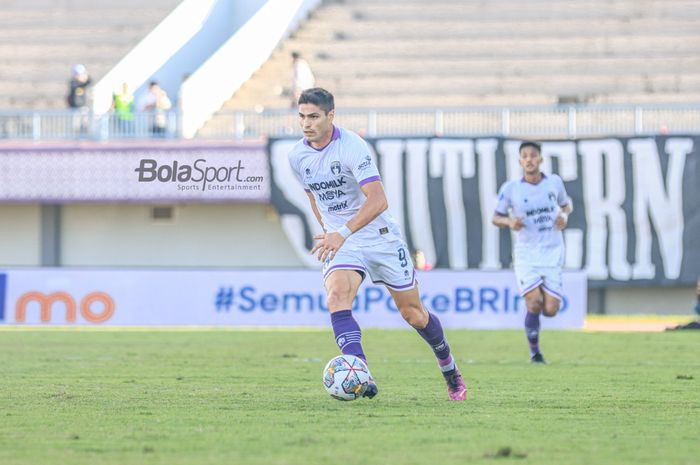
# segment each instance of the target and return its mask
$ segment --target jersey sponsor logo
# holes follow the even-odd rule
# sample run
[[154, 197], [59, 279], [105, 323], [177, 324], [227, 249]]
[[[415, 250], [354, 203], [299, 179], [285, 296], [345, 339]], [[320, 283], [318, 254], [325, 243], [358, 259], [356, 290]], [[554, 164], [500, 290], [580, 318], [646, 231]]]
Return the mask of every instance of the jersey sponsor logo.
[[322, 192], [318, 194], [318, 196], [319, 200], [324, 201], [331, 201], [347, 195], [345, 192], [339, 189], [335, 189], [337, 190], [330, 190], [326, 192]]
[[332, 174], [337, 176], [340, 175], [341, 171], [341, 166], [339, 161], [333, 161], [331, 165], [331, 172]]
[[371, 156], [367, 155], [364, 161], [357, 166], [358, 170], [363, 170], [370, 166], [372, 163], [372, 161]]
[[550, 207], [543, 207], [526, 210], [526, 214], [529, 218], [529, 216], [539, 215], [545, 213], [553, 213], [554, 211], [554, 207], [548, 206]]
[[348, 208], [348, 202], [346, 199], [346, 201], [332, 205], [328, 207], [328, 212], [330, 213], [345, 210]]
[[309, 189], [313, 191], [325, 190], [332, 189], [337, 189], [347, 184], [346, 176], [342, 176], [337, 179], [333, 179], [326, 181], [311, 183], [308, 184]]

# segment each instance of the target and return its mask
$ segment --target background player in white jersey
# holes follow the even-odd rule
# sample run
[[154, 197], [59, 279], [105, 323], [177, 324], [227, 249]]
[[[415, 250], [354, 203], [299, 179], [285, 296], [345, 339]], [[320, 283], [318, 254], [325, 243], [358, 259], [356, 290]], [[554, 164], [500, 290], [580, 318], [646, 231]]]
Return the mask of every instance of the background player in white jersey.
[[521, 179], [507, 182], [500, 189], [495, 213], [492, 222], [499, 227], [508, 227], [515, 231], [515, 241], [513, 249], [514, 267], [521, 295], [525, 298], [527, 310], [525, 321], [525, 330], [530, 347], [531, 363], [546, 363], [539, 348], [540, 312], [549, 317], [555, 316], [559, 310], [562, 298], [562, 284], [561, 274], [564, 258], [564, 244], [561, 230], [567, 226], [568, 215], [572, 210], [571, 203], [560, 177], [555, 174], [546, 175], [540, 171], [542, 159], [540, 146], [533, 142], [522, 142], [519, 151], [519, 162], [525, 174]]
[[[299, 116], [304, 138], [295, 145], [289, 155], [290, 166], [304, 185], [313, 210], [325, 233], [314, 237], [318, 241], [311, 251], [324, 263], [323, 274], [328, 306], [337, 345], [344, 354], [352, 354], [367, 361], [361, 344], [361, 330], [351, 311], [353, 301], [365, 275], [369, 275], [372, 281], [386, 286], [404, 319], [423, 337], [433, 350], [447, 385], [450, 399], [458, 401], [466, 399], [467, 389], [451, 354], [439, 320], [434, 314], [426, 311], [421, 302], [412, 261], [398, 225], [386, 210], [388, 206], [380, 176], [367, 144], [353, 132], [334, 126], [334, 98], [327, 90], [313, 87], [303, 92], [299, 99]], [[371, 398], [379, 392], [373, 380], [363, 396]]]

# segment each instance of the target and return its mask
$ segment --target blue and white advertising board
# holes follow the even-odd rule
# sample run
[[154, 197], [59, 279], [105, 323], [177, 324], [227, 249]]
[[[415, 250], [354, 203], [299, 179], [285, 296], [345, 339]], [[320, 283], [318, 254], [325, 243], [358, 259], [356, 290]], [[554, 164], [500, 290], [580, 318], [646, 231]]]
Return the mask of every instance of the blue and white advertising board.
[[[253, 327], [326, 327], [330, 323], [320, 271], [301, 270], [235, 271], [186, 270], [179, 271], [150, 270], [55, 269], [13, 269], [0, 271], [0, 325], [176, 326], [183, 325]], [[524, 301], [518, 294], [514, 274], [509, 271], [490, 272], [433, 270], [419, 274], [420, 289], [426, 308], [436, 313], [446, 328], [506, 329], [521, 328], [524, 315]], [[385, 287], [365, 282], [359, 291], [353, 310], [359, 323], [366, 328], [407, 328]], [[544, 328], [574, 329], [583, 327], [586, 310], [587, 283], [584, 272], [565, 272], [563, 277], [564, 299], [561, 312], [554, 318], [543, 319]]]

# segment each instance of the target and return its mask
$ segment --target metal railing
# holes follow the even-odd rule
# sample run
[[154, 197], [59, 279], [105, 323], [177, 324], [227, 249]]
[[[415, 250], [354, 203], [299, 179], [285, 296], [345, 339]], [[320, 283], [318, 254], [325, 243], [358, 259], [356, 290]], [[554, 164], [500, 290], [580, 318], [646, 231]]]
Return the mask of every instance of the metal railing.
[[[700, 104], [660, 104], [656, 105], [588, 105], [448, 108], [440, 109], [337, 109], [336, 121], [342, 126], [369, 137], [434, 136], [492, 136], [497, 135], [517, 137], [566, 138], [612, 135], [620, 136], [664, 134], [700, 133]], [[149, 113], [137, 114], [129, 121], [120, 120], [113, 114], [95, 115], [89, 112], [71, 111], [0, 111], [0, 139], [54, 140], [59, 139], [125, 139], [158, 137], [181, 138], [181, 120], [177, 112], [166, 113], [164, 125], [156, 124], [156, 116]], [[300, 136], [296, 112], [290, 109], [257, 112], [222, 111], [215, 115], [198, 134], [198, 138], [221, 139], [258, 139], [264, 137]]]
[[93, 139], [101, 140], [112, 139], [139, 139], [155, 137], [163, 137], [168, 138], [179, 137], [178, 121], [177, 114], [173, 112], [158, 115], [151, 113], [137, 113], [127, 118], [121, 118], [112, 113], [97, 115], [89, 111], [72, 110], [36, 111], [22, 110], [24, 111], [8, 111], [0, 112], [0, 139], [47, 140]]
[[[664, 134], [700, 133], [700, 104], [669, 104], [665, 105], [618, 105], [487, 107], [431, 109], [336, 109], [336, 120], [342, 126], [370, 137], [397, 137], [413, 135], [434, 136], [492, 136], [497, 135], [518, 137], [567, 138], [613, 135], [621, 136]], [[251, 112], [219, 112], [200, 133], [200, 137], [219, 137], [226, 135], [240, 139], [267, 136], [301, 136], [295, 111], [290, 110]]]

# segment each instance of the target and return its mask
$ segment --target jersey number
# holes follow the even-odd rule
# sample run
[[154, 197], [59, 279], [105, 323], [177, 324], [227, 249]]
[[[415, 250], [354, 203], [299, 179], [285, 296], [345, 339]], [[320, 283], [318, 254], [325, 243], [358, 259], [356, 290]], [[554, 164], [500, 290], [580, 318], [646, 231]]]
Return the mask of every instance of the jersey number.
[[408, 263], [405, 249], [399, 247], [398, 251], [398, 255], [400, 262], [400, 266], [402, 267], [406, 267]]

